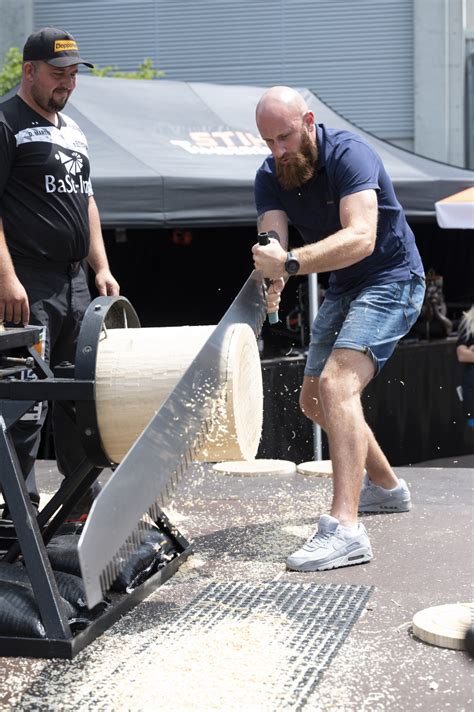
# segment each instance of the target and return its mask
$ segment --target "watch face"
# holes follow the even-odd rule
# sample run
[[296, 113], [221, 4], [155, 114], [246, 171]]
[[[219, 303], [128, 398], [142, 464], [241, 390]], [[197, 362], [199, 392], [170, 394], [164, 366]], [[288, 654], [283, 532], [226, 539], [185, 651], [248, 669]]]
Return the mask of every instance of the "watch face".
[[294, 257], [290, 253], [286, 261], [285, 265], [285, 269], [288, 274], [293, 275], [297, 273], [299, 269], [300, 265], [298, 260]]

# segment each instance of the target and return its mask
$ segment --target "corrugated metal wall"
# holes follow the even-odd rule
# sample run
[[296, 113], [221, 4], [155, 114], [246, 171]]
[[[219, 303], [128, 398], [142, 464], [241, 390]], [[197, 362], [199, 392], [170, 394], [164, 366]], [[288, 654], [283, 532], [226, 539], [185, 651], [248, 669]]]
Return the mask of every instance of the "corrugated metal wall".
[[136, 69], [146, 56], [153, 59], [155, 67], [165, 70], [168, 79], [236, 84], [272, 85], [278, 83], [309, 87], [326, 102], [357, 125], [386, 139], [409, 139], [413, 137], [413, 73], [414, 57], [413, 0], [69, 0], [35, 0], [35, 29], [50, 23], [68, 28], [80, 41], [81, 51], [100, 66], [111, 64], [126, 70]]
[[67, 2], [60, 0], [34, 0], [34, 18], [35, 30], [47, 25], [63, 28], [72, 33], [79, 42], [81, 52], [86, 59], [101, 67], [112, 65], [124, 70], [135, 70], [141, 63], [145, 57], [151, 57], [157, 66], [157, 27], [158, 3], [154, 0], [71, 0]]

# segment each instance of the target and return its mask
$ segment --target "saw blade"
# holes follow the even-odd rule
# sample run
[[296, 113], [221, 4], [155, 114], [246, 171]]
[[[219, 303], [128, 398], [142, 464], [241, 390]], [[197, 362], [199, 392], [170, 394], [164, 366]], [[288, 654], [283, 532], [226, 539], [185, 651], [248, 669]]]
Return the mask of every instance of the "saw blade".
[[266, 315], [265, 285], [260, 272], [254, 271], [171, 393], [134, 444], [94, 502], [79, 541], [78, 552], [88, 605], [90, 609], [100, 601], [130, 557], [137, 549], [149, 527], [146, 514], [156, 521], [160, 507], [168, 502], [179, 478], [189, 467], [204, 442], [210, 426], [215, 403], [221, 392], [223, 377], [222, 347], [227, 330], [234, 324], [246, 323], [259, 335]]

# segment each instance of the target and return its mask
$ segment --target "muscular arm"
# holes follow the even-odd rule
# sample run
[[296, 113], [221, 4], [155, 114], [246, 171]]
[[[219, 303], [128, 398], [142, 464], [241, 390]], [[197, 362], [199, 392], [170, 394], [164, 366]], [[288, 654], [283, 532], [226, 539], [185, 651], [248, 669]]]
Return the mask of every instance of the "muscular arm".
[[258, 232], [268, 232], [270, 236], [278, 241], [286, 252], [288, 245], [288, 219], [285, 211], [273, 210], [261, 214], [257, 219], [257, 226]]
[[89, 199], [89, 205], [88, 209], [90, 233], [90, 247], [87, 259], [88, 263], [95, 273], [95, 281], [99, 294], [105, 296], [115, 296], [119, 294], [120, 289], [118, 284], [110, 271], [101, 229], [99, 211], [92, 195]]
[[330, 236], [316, 243], [295, 250], [296, 255], [300, 262], [299, 274], [308, 274], [314, 272], [327, 272], [347, 267], [360, 261], [371, 254], [375, 246], [378, 208], [375, 190], [365, 190], [342, 198], [340, 202], [340, 220], [342, 229]]
[[[298, 274], [306, 274], [331, 271], [349, 266], [360, 261], [372, 253], [375, 246], [378, 208], [375, 190], [366, 190], [352, 194], [341, 199], [340, 204], [340, 220], [342, 229], [322, 240], [293, 250], [300, 263], [300, 269]], [[272, 280], [285, 275], [284, 265], [286, 260], [286, 244], [283, 248], [272, 242], [269, 246], [259, 251], [254, 249], [255, 266], [262, 270], [265, 276]]]
[[27, 295], [23, 286], [17, 278], [10, 254], [7, 245], [3, 228], [3, 222], [0, 217], [0, 322], [7, 321], [12, 322], [16, 324], [21, 323], [26, 326], [29, 320], [29, 304]]
[[463, 344], [457, 346], [456, 352], [458, 361], [462, 363], [474, 363], [474, 346], [469, 347]]

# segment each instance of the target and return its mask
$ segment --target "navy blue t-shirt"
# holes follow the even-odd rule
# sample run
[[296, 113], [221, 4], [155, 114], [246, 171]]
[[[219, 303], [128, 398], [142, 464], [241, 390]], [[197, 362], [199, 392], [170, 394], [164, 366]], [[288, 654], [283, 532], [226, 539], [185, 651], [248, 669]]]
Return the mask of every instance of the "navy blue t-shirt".
[[413, 233], [406, 220], [403, 210], [396, 197], [392, 183], [378, 154], [362, 137], [347, 131], [326, 128], [322, 123], [316, 126], [318, 158], [315, 176], [302, 186], [292, 190], [284, 190], [277, 181], [275, 162], [272, 156], [268, 157], [257, 171], [255, 183], [255, 197], [258, 216], [270, 210], [283, 210], [299, 232], [306, 243], [316, 242], [342, 229], [339, 216], [339, 203], [341, 198], [363, 190], [372, 189], [376, 191], [378, 203], [378, 221], [376, 245], [371, 255], [353, 265], [331, 272], [327, 296], [359, 291], [366, 286], [410, 279], [413, 273], [423, 277], [424, 271]]

